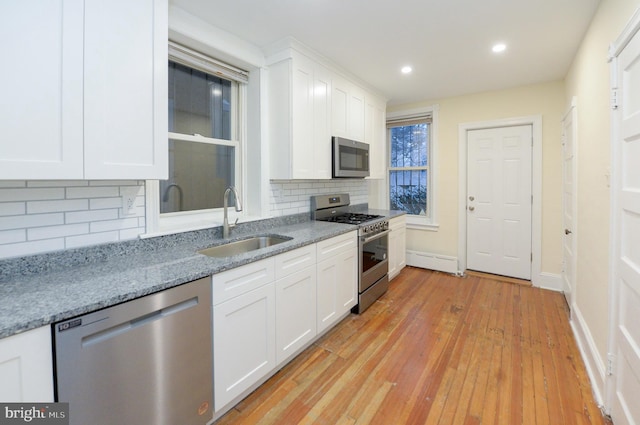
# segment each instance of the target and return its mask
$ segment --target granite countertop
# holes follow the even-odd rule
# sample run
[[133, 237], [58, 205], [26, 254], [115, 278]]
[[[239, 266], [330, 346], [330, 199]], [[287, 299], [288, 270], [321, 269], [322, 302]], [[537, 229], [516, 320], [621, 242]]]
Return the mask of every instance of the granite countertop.
[[[0, 261], [0, 339], [39, 327], [121, 303], [294, 249], [355, 230], [357, 226], [309, 220], [307, 213], [300, 215], [240, 224], [232, 232], [230, 240], [262, 235], [282, 235], [293, 239], [273, 246], [226, 258], [213, 258], [198, 254], [198, 250], [223, 243], [221, 227], [157, 237], [62, 251]], [[390, 218], [405, 213], [400, 211], [368, 210], [372, 214], [386, 215]]]

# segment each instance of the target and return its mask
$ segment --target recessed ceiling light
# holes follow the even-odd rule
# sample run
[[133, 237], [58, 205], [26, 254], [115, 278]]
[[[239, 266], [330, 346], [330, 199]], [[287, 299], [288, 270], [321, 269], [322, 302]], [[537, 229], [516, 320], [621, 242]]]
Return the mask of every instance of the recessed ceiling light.
[[404, 74], [408, 74], [412, 72], [412, 67], [410, 66], [405, 66], [401, 68], [401, 72]]
[[492, 51], [495, 53], [499, 53], [505, 51], [506, 49], [506, 44], [502, 43], [497, 43], [499, 44], [495, 44], [492, 48]]

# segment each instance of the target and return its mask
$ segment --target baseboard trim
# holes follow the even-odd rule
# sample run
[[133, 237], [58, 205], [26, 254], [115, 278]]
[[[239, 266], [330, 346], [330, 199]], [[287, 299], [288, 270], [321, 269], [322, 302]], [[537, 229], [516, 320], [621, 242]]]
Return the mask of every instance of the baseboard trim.
[[594, 397], [599, 406], [604, 406], [604, 400], [603, 395], [605, 390], [606, 374], [606, 368], [604, 360], [600, 357], [595, 344], [588, 327], [580, 310], [575, 304], [571, 308], [571, 317], [570, 324], [574, 334], [581, 355], [585, 364], [586, 370], [590, 380]]
[[541, 272], [538, 276], [533, 276], [532, 282], [533, 286], [541, 288], [555, 291], [560, 292], [562, 291], [562, 280], [561, 275], [557, 274], [549, 273], [545, 272]]
[[443, 255], [411, 250], [406, 250], [406, 263], [410, 266], [445, 272], [454, 274], [458, 274], [458, 261], [457, 257]]

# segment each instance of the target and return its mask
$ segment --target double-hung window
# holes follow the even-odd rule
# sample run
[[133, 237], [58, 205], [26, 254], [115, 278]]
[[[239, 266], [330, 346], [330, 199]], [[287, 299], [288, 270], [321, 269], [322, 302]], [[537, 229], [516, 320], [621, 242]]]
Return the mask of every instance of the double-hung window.
[[[243, 131], [245, 120], [243, 101], [248, 76], [246, 72], [176, 44], [170, 42], [168, 68], [169, 178], [159, 182], [157, 192], [159, 207], [159, 228], [199, 228], [198, 222], [210, 225], [223, 206], [223, 195], [227, 187], [234, 186], [242, 191], [242, 179]], [[229, 205], [233, 206], [233, 200], [229, 199]]]
[[388, 114], [387, 121], [389, 148], [388, 182], [389, 208], [396, 210], [407, 211], [409, 224], [430, 226], [434, 224], [433, 168], [434, 136], [434, 111], [432, 107], [424, 110]]

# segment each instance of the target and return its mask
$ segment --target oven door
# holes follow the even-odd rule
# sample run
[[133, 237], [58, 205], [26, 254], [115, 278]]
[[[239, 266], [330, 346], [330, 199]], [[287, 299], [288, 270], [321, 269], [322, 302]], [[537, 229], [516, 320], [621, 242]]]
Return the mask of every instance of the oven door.
[[360, 250], [359, 267], [360, 273], [359, 292], [361, 293], [387, 274], [388, 270], [388, 235], [390, 231], [387, 230], [369, 237], [361, 237], [359, 245]]
[[355, 141], [338, 137], [333, 137], [333, 163], [332, 165], [333, 177], [366, 177], [370, 175], [369, 168], [369, 145], [365, 143]]

